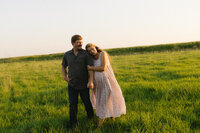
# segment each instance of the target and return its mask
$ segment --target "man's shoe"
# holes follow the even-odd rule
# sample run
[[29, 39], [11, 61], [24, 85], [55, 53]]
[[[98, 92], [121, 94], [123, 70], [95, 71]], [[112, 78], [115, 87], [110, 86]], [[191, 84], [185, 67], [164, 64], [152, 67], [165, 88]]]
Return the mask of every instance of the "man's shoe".
[[88, 116], [88, 119], [90, 119], [94, 118], [94, 115], [90, 116]]
[[67, 128], [71, 129], [77, 127], [78, 126], [78, 122], [74, 123], [69, 123], [67, 127]]

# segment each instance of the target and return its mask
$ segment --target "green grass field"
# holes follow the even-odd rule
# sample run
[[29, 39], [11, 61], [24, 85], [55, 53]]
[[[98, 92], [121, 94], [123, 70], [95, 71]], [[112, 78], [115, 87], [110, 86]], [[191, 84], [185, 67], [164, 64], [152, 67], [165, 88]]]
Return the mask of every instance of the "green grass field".
[[101, 129], [96, 129], [98, 119], [88, 120], [86, 114], [82, 101], [79, 98], [78, 115], [79, 126], [70, 131], [66, 126], [69, 119], [68, 110], [69, 104], [67, 90], [67, 83], [62, 79], [61, 72], [61, 59], [57, 59], [36, 61], [25, 61], [5, 63], [0, 63], [0, 132], [12, 132], [16, 133], [29, 132], [99, 132], [156, 132], [196, 132], [194, 133], [200, 132], [200, 50], [188, 50], [184, 51], [171, 51], [124, 55], [119, 55], [111, 56], [112, 64], [116, 77], [121, 87], [126, 102], [127, 114], [115, 119], [115, 121], [107, 119]]

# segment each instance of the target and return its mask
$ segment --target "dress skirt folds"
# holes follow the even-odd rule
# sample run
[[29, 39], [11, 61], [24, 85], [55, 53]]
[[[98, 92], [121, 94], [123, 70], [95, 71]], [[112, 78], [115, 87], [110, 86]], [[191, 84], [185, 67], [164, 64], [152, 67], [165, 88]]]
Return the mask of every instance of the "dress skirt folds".
[[[95, 85], [94, 89], [91, 90], [91, 96], [90, 96], [92, 104], [94, 109], [96, 109], [96, 115], [100, 118], [102, 119], [110, 117], [118, 117], [122, 115], [122, 114], [126, 114], [126, 110], [125, 101], [120, 87], [114, 75], [109, 59], [108, 58], [106, 66], [106, 70], [102, 72], [99, 72], [95, 71], [94, 74], [94, 85]], [[101, 64], [101, 56], [102, 52], [101, 52], [98, 59], [94, 60], [94, 66], [100, 66]], [[108, 56], [106, 52], [104, 56]]]

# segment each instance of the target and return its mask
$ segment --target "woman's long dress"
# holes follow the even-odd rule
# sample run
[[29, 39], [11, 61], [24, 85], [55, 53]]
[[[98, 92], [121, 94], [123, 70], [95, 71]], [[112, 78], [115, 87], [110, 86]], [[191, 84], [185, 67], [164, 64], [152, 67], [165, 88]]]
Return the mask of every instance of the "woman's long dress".
[[[126, 114], [126, 108], [124, 98], [120, 87], [114, 75], [109, 59], [108, 60], [107, 58], [106, 70], [102, 72], [99, 72], [95, 71], [94, 74], [94, 84], [95, 86], [93, 90], [92, 88], [91, 95], [91, 101], [94, 109], [96, 109], [96, 115], [100, 118], [102, 119], [110, 117], [118, 117], [122, 115], [122, 114]], [[98, 59], [94, 60], [94, 66], [100, 66], [101, 64], [101, 56], [102, 52], [101, 52]], [[108, 58], [108, 56], [106, 52], [105, 55]]]

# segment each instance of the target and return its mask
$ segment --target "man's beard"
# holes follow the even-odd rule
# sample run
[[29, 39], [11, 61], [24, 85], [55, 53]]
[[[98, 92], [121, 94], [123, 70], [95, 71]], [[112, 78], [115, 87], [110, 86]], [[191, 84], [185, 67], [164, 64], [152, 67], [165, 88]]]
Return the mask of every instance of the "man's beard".
[[78, 46], [78, 50], [81, 50], [82, 49], [82, 45], [80, 46]]

